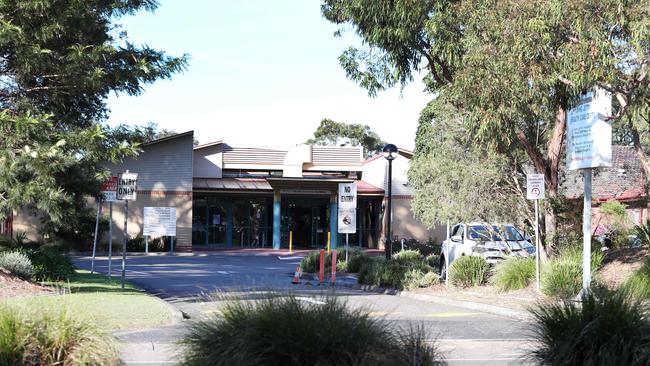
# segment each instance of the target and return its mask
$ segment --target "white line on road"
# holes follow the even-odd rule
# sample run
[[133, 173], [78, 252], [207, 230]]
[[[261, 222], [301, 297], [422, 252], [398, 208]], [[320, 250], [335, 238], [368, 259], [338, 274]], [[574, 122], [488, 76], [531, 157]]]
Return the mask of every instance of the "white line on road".
[[303, 259], [303, 257], [301, 256], [294, 256], [284, 257], [278, 256], [278, 259], [281, 260], [292, 260]]
[[303, 301], [314, 304], [318, 304], [322, 305], [326, 304], [325, 302], [313, 299], [314, 298], [302, 297], [296, 297], [297, 300]]

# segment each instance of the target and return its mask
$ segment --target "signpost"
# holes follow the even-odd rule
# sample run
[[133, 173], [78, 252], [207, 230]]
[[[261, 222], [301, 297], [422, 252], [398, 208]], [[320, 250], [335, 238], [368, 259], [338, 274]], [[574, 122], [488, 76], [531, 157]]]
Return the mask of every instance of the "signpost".
[[535, 201], [535, 227], [536, 249], [536, 286], [537, 292], [540, 292], [540, 253], [539, 228], [538, 200], [545, 198], [545, 193], [544, 174], [527, 174], [527, 199], [531, 199]]
[[118, 176], [111, 176], [107, 181], [102, 184], [100, 191], [102, 197], [104, 201], [109, 203], [109, 230], [108, 237], [109, 235], [108, 252], [108, 273], [109, 279], [112, 275], [112, 243], [113, 239], [112, 232], [112, 222], [113, 202], [117, 201], [117, 190]]
[[[173, 254], [173, 239], [176, 235], [176, 207], [144, 207], [144, 221], [143, 234], [146, 238], [149, 236], [168, 236], [172, 237], [172, 242], [171, 251]], [[146, 241], [147, 244], [145, 248], [145, 252], [148, 253], [148, 241]]]
[[353, 183], [339, 183], [338, 196], [338, 233], [346, 233], [346, 264], [348, 260], [349, 246], [349, 234], [353, 234], [356, 233], [356, 219], [357, 197], [357, 190], [356, 183], [352, 182]]
[[131, 173], [127, 170], [126, 172], [120, 173], [118, 177], [117, 194], [117, 200], [125, 200], [124, 230], [124, 240], [122, 254], [121, 286], [124, 290], [126, 253], [128, 237], [128, 201], [135, 201], [137, 197], [137, 183], [138, 173]]
[[595, 91], [587, 93], [581, 97], [577, 106], [569, 111], [567, 117], [567, 166], [569, 170], [583, 169], [584, 182], [583, 236], [583, 293], [589, 290], [591, 279], [591, 215], [592, 185], [592, 168], [611, 166], [612, 144], [612, 129], [610, 124], [606, 122], [606, 118], [611, 115], [611, 95], [602, 89], [596, 89]]

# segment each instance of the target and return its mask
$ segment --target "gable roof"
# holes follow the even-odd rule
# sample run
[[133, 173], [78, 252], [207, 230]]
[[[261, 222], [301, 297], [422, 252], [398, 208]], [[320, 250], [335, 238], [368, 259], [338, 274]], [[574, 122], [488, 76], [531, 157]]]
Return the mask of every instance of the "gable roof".
[[[603, 202], [611, 200], [626, 201], [632, 201], [646, 198], [646, 178], [643, 173], [642, 167], [634, 148], [630, 146], [615, 146], [612, 146], [612, 166], [594, 169], [592, 181], [592, 196], [594, 200]], [[565, 172], [565, 178], [562, 184], [561, 188], [567, 198], [574, 199], [582, 196], [584, 184], [582, 174], [579, 170]]]
[[146, 146], [155, 144], [165, 142], [182, 137], [193, 136], [193, 130], [192, 130], [185, 132], [167, 136], [153, 140], [144, 143], [140, 146]]

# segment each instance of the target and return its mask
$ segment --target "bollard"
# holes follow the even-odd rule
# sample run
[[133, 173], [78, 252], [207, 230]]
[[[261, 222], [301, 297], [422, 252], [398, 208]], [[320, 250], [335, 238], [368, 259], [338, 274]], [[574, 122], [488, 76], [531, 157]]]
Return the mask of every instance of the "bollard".
[[289, 254], [292, 254], [292, 231], [290, 231], [289, 234]]
[[331, 232], [328, 232], [327, 247], [327, 252], [329, 255], [330, 251], [330, 244], [331, 236]]
[[319, 284], [321, 284], [324, 282], [324, 278], [325, 258], [325, 252], [322, 248], [320, 251], [320, 263], [319, 280]]
[[332, 260], [331, 267], [332, 265], [331, 274], [331, 284], [332, 286], [335, 285], [336, 279], [336, 272], [337, 268], [336, 264], [337, 258], [337, 251], [335, 248], [332, 252]]

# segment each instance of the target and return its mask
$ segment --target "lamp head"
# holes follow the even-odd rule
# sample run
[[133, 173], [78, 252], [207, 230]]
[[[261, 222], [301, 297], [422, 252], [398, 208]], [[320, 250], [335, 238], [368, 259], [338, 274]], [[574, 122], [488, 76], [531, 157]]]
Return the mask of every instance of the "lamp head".
[[382, 155], [388, 160], [393, 160], [397, 157], [398, 153], [398, 147], [393, 144], [386, 144], [382, 150]]

